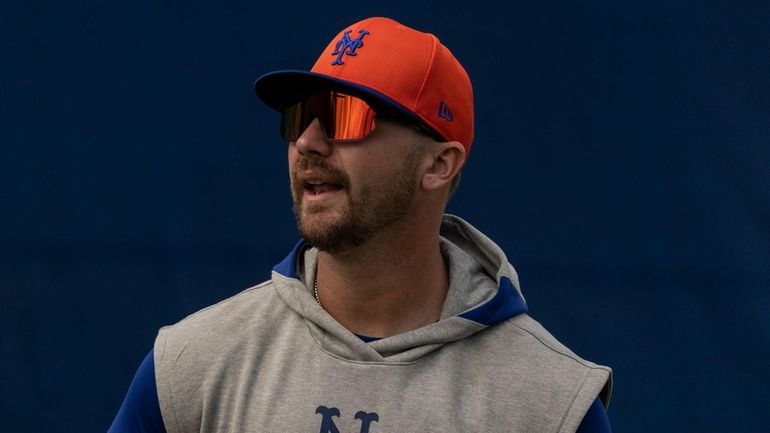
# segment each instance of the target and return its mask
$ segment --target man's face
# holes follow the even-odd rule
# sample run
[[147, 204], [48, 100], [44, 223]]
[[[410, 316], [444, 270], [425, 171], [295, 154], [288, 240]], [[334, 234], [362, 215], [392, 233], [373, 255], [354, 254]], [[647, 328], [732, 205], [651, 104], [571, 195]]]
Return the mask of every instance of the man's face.
[[419, 136], [409, 127], [390, 121], [378, 118], [376, 130], [362, 141], [347, 143], [329, 143], [325, 141], [318, 120], [314, 121], [295, 142], [289, 142], [289, 169], [295, 216], [300, 233], [311, 244], [324, 251], [338, 253], [363, 244], [379, 231], [403, 218], [407, 213], [413, 201], [418, 183], [417, 170], [421, 149]]

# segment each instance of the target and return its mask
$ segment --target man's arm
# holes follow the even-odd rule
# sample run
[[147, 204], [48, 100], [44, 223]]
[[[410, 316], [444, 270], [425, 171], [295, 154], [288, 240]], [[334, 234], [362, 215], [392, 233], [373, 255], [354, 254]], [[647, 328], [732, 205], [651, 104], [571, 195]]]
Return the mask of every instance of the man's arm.
[[127, 394], [110, 428], [107, 433], [166, 433], [160, 409], [155, 379], [153, 351], [150, 351], [139, 367], [128, 390]]
[[606, 412], [600, 399], [598, 397], [593, 403], [584, 417], [579, 426], [576, 433], [611, 433], [611, 430], [608, 418]]

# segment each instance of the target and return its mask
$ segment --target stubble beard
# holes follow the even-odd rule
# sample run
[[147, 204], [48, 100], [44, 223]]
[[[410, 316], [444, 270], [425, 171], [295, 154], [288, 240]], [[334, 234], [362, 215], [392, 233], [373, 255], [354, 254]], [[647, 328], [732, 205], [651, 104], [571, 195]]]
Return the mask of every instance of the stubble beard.
[[353, 191], [346, 175], [323, 161], [307, 159], [299, 162], [296, 171], [310, 167], [333, 176], [344, 186], [343, 192], [347, 195], [347, 205], [339, 216], [332, 218], [323, 218], [317, 214], [325, 211], [303, 208], [302, 203], [303, 189], [293, 173], [293, 208], [298, 229], [304, 239], [310, 244], [330, 254], [339, 254], [364, 244], [384, 228], [398, 221], [406, 215], [412, 203], [416, 191], [415, 178], [418, 159], [409, 154], [398, 173], [379, 184], [366, 184]]

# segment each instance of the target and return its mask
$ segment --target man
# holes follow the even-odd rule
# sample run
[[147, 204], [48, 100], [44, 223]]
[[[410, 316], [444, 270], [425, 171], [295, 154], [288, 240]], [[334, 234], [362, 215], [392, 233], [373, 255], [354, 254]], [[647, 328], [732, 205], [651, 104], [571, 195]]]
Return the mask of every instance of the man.
[[559, 343], [528, 315], [514, 269], [494, 243], [460, 218], [442, 214], [470, 149], [473, 136], [472, 86], [464, 68], [436, 38], [384, 18], [369, 18], [344, 29], [332, 41], [310, 71], [281, 71], [261, 76], [254, 85], [259, 98], [282, 113], [281, 132], [288, 145], [289, 172], [297, 224], [303, 239], [273, 271], [272, 279], [161, 330], [153, 350], [140, 368], [111, 431], [226, 432], [409, 432], [413, 431], [538, 432], [610, 431], [605, 412], [610, 390], [611, 370], [583, 360]]

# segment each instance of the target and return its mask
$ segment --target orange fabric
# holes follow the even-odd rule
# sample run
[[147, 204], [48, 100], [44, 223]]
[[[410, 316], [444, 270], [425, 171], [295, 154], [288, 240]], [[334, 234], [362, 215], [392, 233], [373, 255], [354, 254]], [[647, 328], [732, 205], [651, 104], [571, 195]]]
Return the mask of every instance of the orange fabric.
[[[416, 115], [449, 140], [459, 141], [469, 152], [473, 139], [473, 95], [470, 80], [465, 70], [446, 47], [433, 35], [412, 29], [390, 19], [377, 17], [363, 20], [344, 29], [333, 39], [310, 71], [367, 87], [380, 93], [395, 101]], [[346, 32], [350, 42], [360, 38], [360, 45], [352, 49], [344, 45]], [[339, 52], [332, 54], [339, 48], [345, 50], [341, 57]]]

